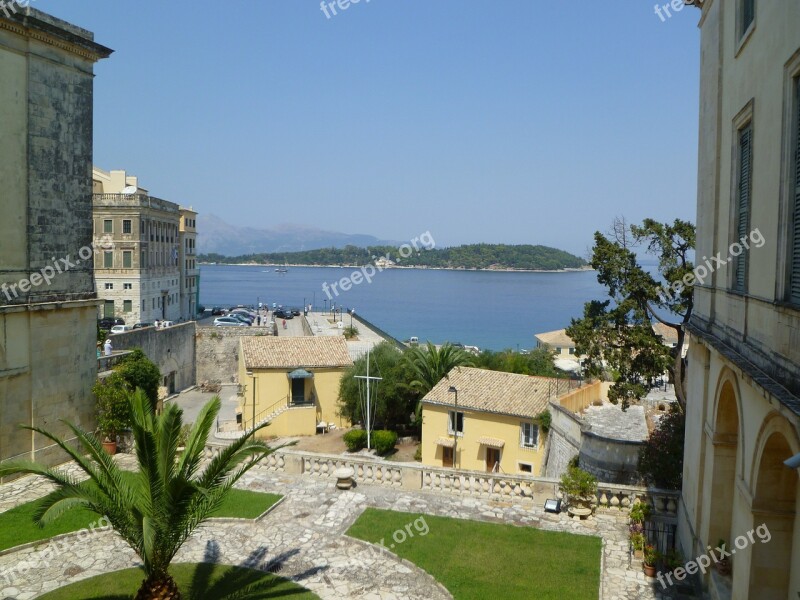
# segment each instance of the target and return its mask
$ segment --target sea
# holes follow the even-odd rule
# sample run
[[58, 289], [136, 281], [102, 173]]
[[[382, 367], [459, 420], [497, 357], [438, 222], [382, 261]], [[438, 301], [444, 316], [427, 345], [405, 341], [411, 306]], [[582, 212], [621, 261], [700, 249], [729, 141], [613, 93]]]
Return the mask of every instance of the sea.
[[[595, 271], [532, 272], [480, 271], [394, 268], [375, 273], [370, 282], [363, 280], [342, 292], [341, 279], [357, 281], [352, 274], [361, 270], [351, 267], [289, 267], [286, 273], [275, 272], [275, 266], [200, 265], [200, 303], [206, 307], [264, 303], [298, 307], [311, 304], [319, 311], [330, 310], [332, 305], [354, 312], [399, 340], [417, 336], [421, 342], [428, 340], [438, 344], [447, 341], [493, 350], [519, 350], [535, 348], [534, 334], [560, 329], [569, 325], [572, 318], [581, 318], [586, 301], [606, 299], [605, 289], [597, 283]], [[330, 288], [337, 282], [336, 293]]]

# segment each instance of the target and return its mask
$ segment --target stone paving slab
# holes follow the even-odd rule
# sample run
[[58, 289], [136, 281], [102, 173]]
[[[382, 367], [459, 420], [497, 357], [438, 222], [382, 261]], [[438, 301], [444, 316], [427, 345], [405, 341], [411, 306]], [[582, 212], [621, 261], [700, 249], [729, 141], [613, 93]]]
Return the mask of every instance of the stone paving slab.
[[[336, 490], [334, 480], [284, 474], [257, 467], [240, 480], [239, 488], [284, 494], [285, 500], [260, 522], [237, 523], [213, 521], [197, 531], [176, 556], [178, 562], [218, 561], [227, 564], [243, 565], [278, 573], [310, 589], [324, 600], [346, 598], [390, 600], [444, 600], [451, 597], [430, 575], [386, 550], [369, 551], [370, 546], [344, 534], [366, 507], [519, 525], [603, 538], [602, 600], [662, 599], [671, 597], [657, 593], [652, 581], [646, 581], [640, 567], [629, 566], [626, 514], [614, 511], [602, 512], [588, 521], [573, 521], [564, 514], [554, 515], [530, 504], [363, 485], [349, 491]], [[0, 556], [0, 598], [29, 599], [56, 588], [94, 575], [139, 565], [138, 558], [115, 533], [108, 531], [69, 537], [60, 541], [56, 552], [47, 553], [48, 543]], [[0, 486], [0, 511], [45, 495], [50, 487], [37, 478], [28, 477]], [[124, 467], [133, 467], [133, 456], [119, 457]], [[20, 564], [32, 567], [19, 571]]]

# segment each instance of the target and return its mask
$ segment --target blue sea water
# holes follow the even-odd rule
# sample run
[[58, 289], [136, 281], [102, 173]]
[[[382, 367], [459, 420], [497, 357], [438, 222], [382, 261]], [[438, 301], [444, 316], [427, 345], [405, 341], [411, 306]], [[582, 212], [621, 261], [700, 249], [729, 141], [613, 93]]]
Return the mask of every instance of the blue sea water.
[[289, 267], [288, 273], [275, 273], [275, 267], [253, 266], [201, 265], [200, 300], [205, 307], [264, 302], [295, 306], [314, 303], [319, 311], [333, 303], [346, 309], [350, 308], [400, 340], [414, 336], [437, 343], [452, 341], [494, 350], [531, 348], [535, 346], [534, 334], [566, 327], [571, 319], [582, 315], [584, 302], [594, 299], [604, 299], [604, 289], [596, 282], [596, 273], [592, 271], [556, 273], [461, 271], [418, 269], [389, 269], [376, 273], [371, 283], [363, 282], [337, 295], [329, 291], [331, 300], [323, 290], [323, 283], [331, 284], [351, 275], [353, 268], [325, 267]]

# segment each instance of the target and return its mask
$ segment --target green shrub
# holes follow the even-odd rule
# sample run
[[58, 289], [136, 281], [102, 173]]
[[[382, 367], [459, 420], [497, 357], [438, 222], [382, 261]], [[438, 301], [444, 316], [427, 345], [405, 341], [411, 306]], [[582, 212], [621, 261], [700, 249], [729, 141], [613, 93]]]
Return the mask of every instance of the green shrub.
[[398, 437], [396, 432], [384, 430], [374, 431], [371, 437], [371, 441], [378, 455], [383, 455], [391, 451], [395, 447]]
[[658, 423], [641, 449], [639, 460], [639, 471], [649, 486], [673, 490], [680, 490], [682, 486], [684, 441], [685, 433], [685, 416], [679, 408], [674, 408], [671, 412], [661, 417]]
[[349, 452], [356, 452], [366, 447], [367, 443], [367, 434], [365, 430], [355, 429], [344, 434], [343, 440]]
[[414, 455], [414, 460], [420, 462], [421, 462], [422, 458], [422, 452], [421, 445], [422, 444], [418, 445]]
[[571, 502], [583, 500], [593, 500], [597, 491], [597, 479], [589, 473], [577, 467], [570, 466], [567, 471], [562, 475], [560, 485], [562, 492], [568, 496]]

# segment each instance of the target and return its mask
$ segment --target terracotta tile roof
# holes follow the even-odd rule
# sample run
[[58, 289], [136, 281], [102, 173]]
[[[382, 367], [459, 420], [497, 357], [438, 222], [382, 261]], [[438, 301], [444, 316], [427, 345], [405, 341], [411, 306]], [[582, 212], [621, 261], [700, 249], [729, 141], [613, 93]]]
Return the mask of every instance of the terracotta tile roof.
[[574, 342], [566, 333], [565, 328], [560, 330], [535, 334], [535, 338], [542, 343], [554, 347], [563, 347], [567, 348], [576, 346]]
[[526, 417], [533, 417], [547, 409], [550, 396], [554, 399], [558, 396], [557, 382], [561, 382], [563, 388], [563, 380], [501, 372], [469, 367], [456, 367], [423, 398], [423, 403], [450, 406], [454, 406], [455, 394], [449, 392], [450, 385], [458, 389], [458, 407], [484, 412]]
[[678, 333], [675, 329], [660, 322], [653, 322], [653, 329], [655, 334], [662, 337], [662, 342], [669, 345], [677, 344], [678, 340]]
[[347, 344], [343, 338], [338, 336], [312, 337], [314, 336], [292, 337], [255, 336], [257, 337], [243, 337], [240, 342], [246, 369], [254, 369], [285, 369], [339, 367], [348, 367], [354, 364], [349, 354]]

